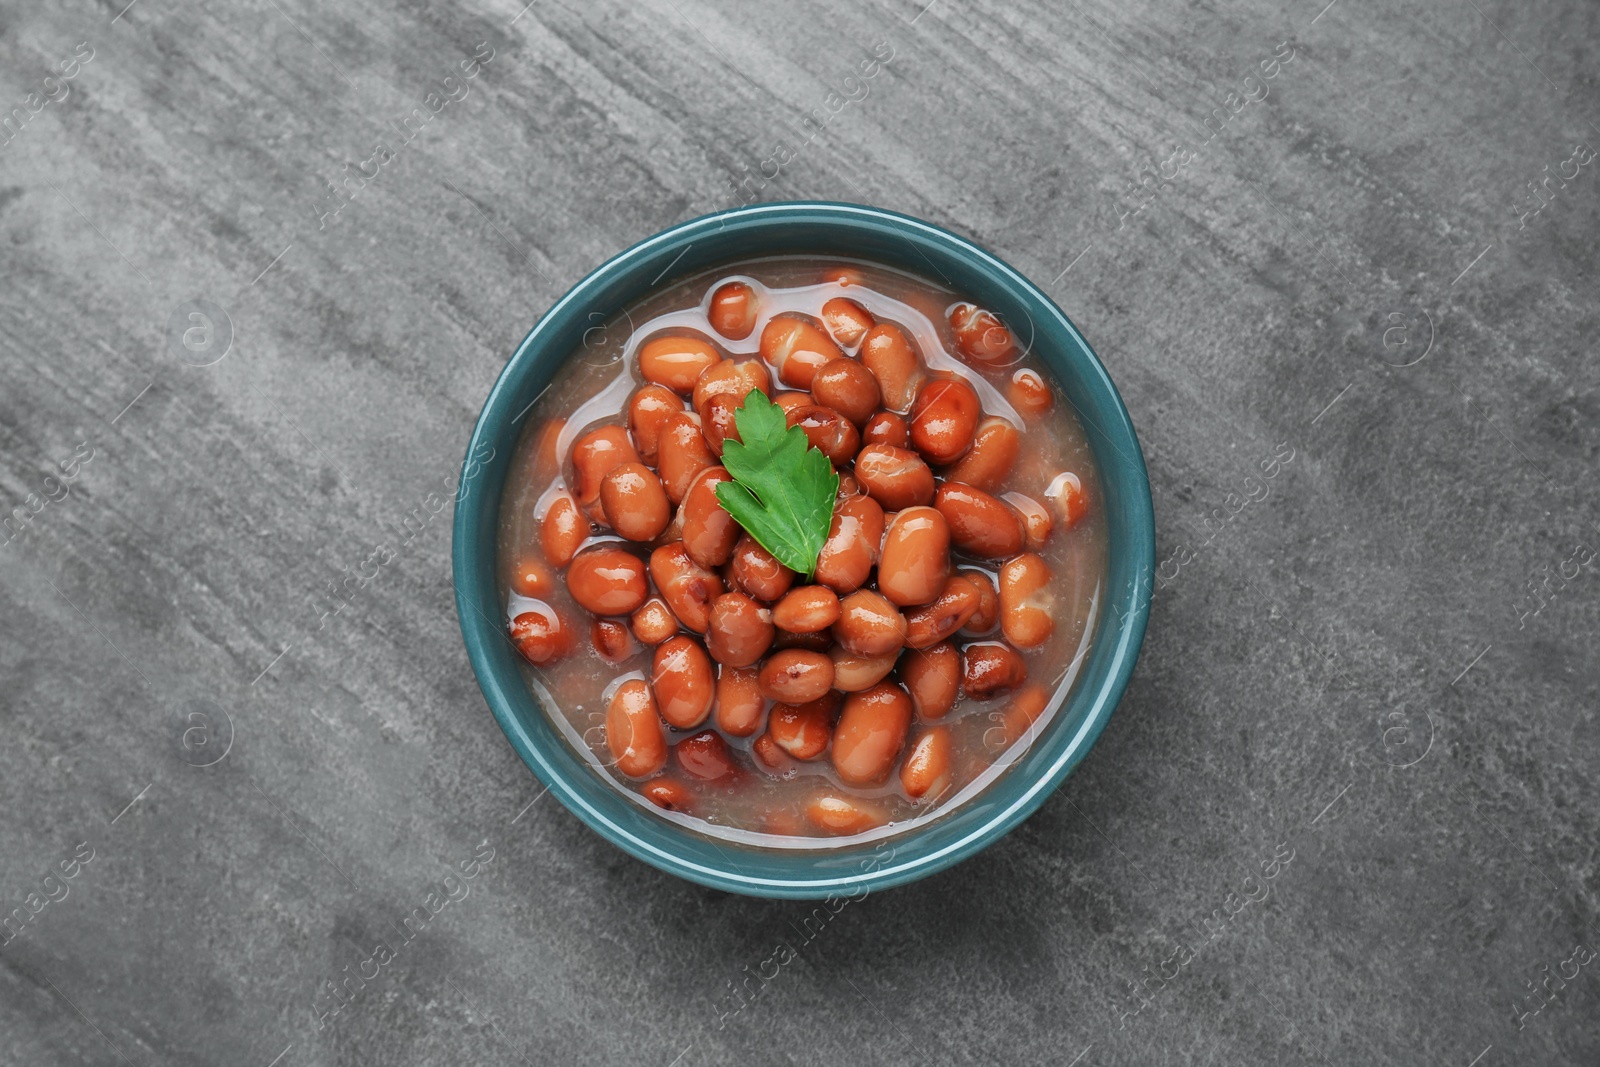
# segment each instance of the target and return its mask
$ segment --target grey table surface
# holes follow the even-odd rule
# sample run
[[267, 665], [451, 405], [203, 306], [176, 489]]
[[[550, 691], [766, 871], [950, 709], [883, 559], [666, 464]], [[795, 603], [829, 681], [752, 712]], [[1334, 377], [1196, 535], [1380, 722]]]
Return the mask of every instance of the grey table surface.
[[[1600, 8], [1575, 0], [1263, 0], [740, 4], [730, 0], [400, 2], [11, 1], [0, 16], [0, 496], [4, 496], [0, 802], [0, 1064], [252, 1065], [553, 1063], [1592, 1064], [1600, 1060], [1600, 797], [1597, 365], [1595, 361]], [[1026, 824], [979, 856], [933, 879], [852, 902], [807, 938], [809, 906], [709, 893], [623, 856], [542, 792], [490, 718], [461, 648], [451, 592], [447, 495], [478, 408], [517, 340], [568, 286], [615, 251], [672, 223], [739, 202], [736, 181], [752, 196], [864, 201], [921, 216], [979, 240], [1044, 285], [1098, 347], [1140, 430], [1152, 476], [1161, 563], [1145, 650], [1123, 704], [1087, 763]], [[347, 610], [321, 626], [323, 596], [410, 515], [415, 536]], [[370, 963], [373, 946], [466, 860], [478, 873], [395, 958]], [[746, 1006], [733, 993], [787, 941], [800, 951]], [[378, 970], [337, 1014], [328, 983]], [[216, 333], [174, 344], [195, 308], [212, 310]], [[848, 80], [875, 45], [893, 52], [875, 78]]]

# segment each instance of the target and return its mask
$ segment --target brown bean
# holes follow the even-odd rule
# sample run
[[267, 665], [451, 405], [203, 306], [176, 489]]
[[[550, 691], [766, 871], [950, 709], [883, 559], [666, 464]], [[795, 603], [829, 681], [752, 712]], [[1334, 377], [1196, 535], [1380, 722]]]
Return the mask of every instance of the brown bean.
[[771, 319], [763, 330], [760, 341], [761, 357], [776, 369], [779, 380], [794, 389], [808, 390], [817, 369], [832, 359], [842, 358], [843, 353], [826, 332], [813, 321], [792, 315], [779, 315]]
[[888, 445], [866, 445], [857, 453], [854, 472], [862, 487], [887, 510], [898, 510], [913, 506], [931, 504], [935, 494], [935, 478], [927, 464], [916, 452]]
[[877, 410], [881, 401], [881, 391], [875, 376], [856, 360], [844, 358], [830, 361], [817, 370], [812, 380], [810, 390], [817, 402], [837, 411], [858, 427], [867, 423]]
[[675, 745], [673, 751], [677, 764], [686, 775], [702, 781], [721, 781], [738, 776], [738, 768], [726, 742], [715, 730], [707, 729], [684, 739]]
[[832, 519], [828, 536], [819, 555], [814, 575], [816, 581], [842, 595], [853, 592], [866, 582], [877, 559], [879, 545], [884, 531], [884, 515], [882, 507], [869, 496], [856, 496], [838, 502]]
[[919, 651], [908, 651], [902, 659], [899, 669], [899, 677], [911, 697], [918, 719], [924, 721], [940, 719], [952, 710], [958, 697], [961, 674], [960, 654], [950, 642], [946, 641]]
[[698, 642], [688, 636], [676, 636], [657, 647], [653, 660], [651, 686], [658, 702], [661, 716], [667, 723], [680, 729], [689, 729], [697, 726], [709, 716], [715, 695], [715, 680], [710, 658]]
[[670, 390], [661, 385], [649, 384], [634, 392], [628, 406], [628, 425], [635, 446], [643, 462], [652, 465], [656, 462], [661, 431], [669, 417], [684, 410], [682, 400]]
[[958, 575], [952, 575], [947, 579], [943, 590], [933, 602], [906, 612], [907, 628], [906, 646], [911, 649], [925, 649], [950, 637], [964, 626], [979, 606], [979, 591], [969, 580]]
[[830, 694], [800, 705], [776, 704], [769, 713], [767, 731], [779, 748], [795, 759], [810, 760], [820, 757], [826, 750], [832, 735], [834, 713], [840, 704], [837, 695]]
[[1078, 475], [1070, 472], [1061, 472], [1050, 482], [1045, 491], [1046, 500], [1051, 504], [1061, 522], [1062, 530], [1070, 530], [1088, 511], [1088, 499]]
[[1048, 640], [1053, 631], [1053, 594], [1050, 588], [1051, 570], [1042, 558], [1030, 551], [1008, 561], [1001, 569], [999, 579], [1000, 620], [1005, 639], [1018, 648], [1035, 648]]
[[911, 507], [899, 512], [888, 528], [883, 541], [877, 577], [879, 591], [896, 605], [903, 607], [932, 603], [944, 589], [950, 570], [950, 537], [948, 525], [940, 511], [930, 507]]
[[849, 348], [855, 347], [875, 323], [874, 317], [855, 301], [842, 297], [835, 297], [825, 302], [821, 309], [821, 317], [830, 334], [839, 345]]
[[937, 491], [933, 505], [947, 521], [952, 543], [963, 552], [982, 558], [1007, 558], [1021, 551], [1025, 541], [1025, 531], [1019, 516], [1001, 500], [981, 490], [956, 482], [946, 481]]
[[1039, 371], [1031, 368], [1019, 368], [1011, 377], [1007, 390], [1007, 399], [1025, 420], [1036, 421], [1051, 410], [1054, 404], [1054, 394], [1051, 387]]
[[862, 799], [829, 793], [816, 797], [807, 804], [806, 817], [815, 827], [836, 835], [852, 835], [866, 832], [884, 825], [888, 820], [878, 806]]
[[982, 410], [977, 394], [969, 384], [959, 379], [939, 378], [926, 382], [918, 392], [912, 411], [909, 426], [911, 445], [931, 463], [943, 465], [956, 461], [967, 451], [973, 441]]
[[985, 572], [972, 569], [963, 569], [959, 573], [970, 581], [979, 594], [979, 606], [967, 623], [960, 631], [964, 636], [982, 636], [991, 633], [999, 623], [999, 600], [994, 578]]
[[640, 372], [646, 381], [663, 386], [682, 396], [689, 396], [702, 373], [708, 368], [721, 360], [721, 354], [714, 345], [701, 336], [658, 336], [644, 343], [638, 353]]
[[944, 472], [946, 480], [960, 482], [988, 492], [994, 492], [1002, 486], [1014, 466], [1020, 450], [1021, 435], [1010, 422], [997, 416], [990, 416], [979, 422], [971, 447], [957, 463]]
[[608, 747], [620, 772], [628, 777], [643, 778], [654, 774], [665, 766], [668, 754], [666, 738], [650, 686], [642, 680], [631, 679], [621, 684], [611, 697], [606, 717], [606, 735]]
[[827, 651], [834, 666], [833, 688], [844, 693], [857, 692], [870, 688], [884, 679], [894, 668], [901, 655], [901, 650], [897, 649], [875, 656], [861, 656], [851, 652], [840, 645], [835, 645]]
[[529, 662], [538, 665], [550, 663], [571, 650], [573, 643], [571, 628], [554, 608], [540, 600], [513, 619], [510, 626], [511, 641]]
[[715, 721], [717, 728], [730, 736], [745, 737], [754, 734], [761, 726], [766, 705], [760, 691], [757, 668], [753, 667], [731, 667], [725, 665], [719, 668], [716, 690]]
[[739, 407], [751, 391], [759, 391], [769, 396], [772, 392], [771, 374], [759, 358], [739, 360], [725, 360], [706, 369], [695, 385], [692, 401], [695, 411], [705, 419], [710, 398], [719, 395], [730, 395]]
[[707, 313], [708, 322], [719, 334], [732, 340], [741, 340], [749, 336], [758, 318], [758, 299], [750, 284], [733, 280], [720, 286], [712, 293]]
[[880, 411], [871, 416], [865, 424], [862, 435], [864, 444], [881, 444], [903, 449], [909, 445], [909, 428], [903, 416], [892, 412]]
[[663, 427], [658, 450], [658, 472], [668, 497], [675, 504], [681, 502], [697, 474], [704, 469], [717, 465], [717, 459], [702, 433], [698, 416], [688, 412], [681, 412], [670, 417]]
[[774, 653], [762, 665], [759, 676], [761, 694], [767, 699], [787, 704], [802, 704], [823, 697], [832, 687], [834, 670], [832, 660], [824, 653], [795, 649], [789, 649]]
[[842, 713], [834, 731], [832, 747], [832, 764], [840, 779], [850, 785], [872, 785], [887, 779], [904, 744], [913, 714], [911, 700], [904, 690], [894, 683], [881, 683], [867, 690], [849, 694], [844, 700]]
[[840, 611], [838, 595], [832, 590], [821, 585], [807, 585], [792, 590], [776, 603], [772, 611], [773, 622], [779, 629], [793, 633], [810, 633], [826, 629], [838, 618]]
[[772, 398], [772, 402], [782, 409], [786, 417], [789, 412], [813, 405], [814, 399], [809, 392], [801, 391], [789, 391], [780, 393]]
[[819, 405], [811, 405], [790, 410], [787, 414], [788, 426], [799, 426], [806, 434], [809, 444], [825, 455], [836, 466], [843, 466], [853, 459], [860, 445], [859, 431], [849, 420], [833, 409]]
[[[752, 742], [751, 754], [759, 765], [781, 777], [788, 777], [796, 768], [795, 762], [777, 742], [769, 730], [763, 733]], [[774, 813], [768, 812], [769, 819]]]
[[579, 605], [596, 615], [617, 616], [630, 614], [642, 605], [649, 595], [649, 587], [643, 562], [635, 555], [614, 545], [601, 544], [585, 549], [575, 556], [567, 570], [568, 591]]
[[701, 430], [712, 452], [721, 457], [727, 441], [742, 441], [737, 425], [737, 411], [743, 402], [728, 394], [719, 394], [710, 398], [705, 406], [701, 421]]
[[707, 628], [707, 647], [713, 659], [722, 664], [734, 667], [748, 667], [758, 662], [770, 646], [775, 632], [770, 611], [743, 593], [731, 592], [718, 597], [712, 604]]
[[541, 522], [540, 541], [545, 557], [555, 567], [566, 567], [585, 539], [590, 536], [593, 528], [589, 518], [581, 512], [576, 501], [567, 493], [561, 493], [551, 501]]
[[651, 541], [660, 536], [672, 519], [672, 508], [661, 482], [653, 470], [641, 463], [624, 463], [612, 469], [601, 482], [601, 502], [611, 528], [630, 541]]
[[903, 648], [906, 631], [906, 621], [892, 602], [879, 592], [859, 590], [841, 599], [839, 619], [833, 624], [832, 632], [836, 641], [848, 651], [861, 656], [880, 656]]
[[602, 659], [612, 663], [619, 663], [633, 654], [635, 648], [632, 636], [627, 626], [619, 621], [611, 619], [595, 619], [591, 627], [591, 637], [593, 646]]
[[681, 542], [660, 546], [651, 555], [649, 568], [651, 577], [662, 598], [681, 624], [692, 631], [704, 633], [708, 625], [711, 603], [724, 592], [723, 582], [715, 573], [697, 564], [689, 555]]
[[1013, 359], [1016, 351], [1010, 333], [993, 313], [969, 303], [960, 303], [951, 308], [949, 321], [954, 333], [959, 353], [971, 361], [987, 366], [1004, 366]]
[[648, 646], [656, 646], [679, 631], [679, 622], [664, 601], [657, 597], [652, 597], [631, 615], [630, 624], [634, 636], [642, 643]]
[[745, 532], [736, 543], [731, 559], [732, 573], [736, 584], [755, 599], [770, 603], [782, 597], [792, 585], [795, 574]]
[[685, 549], [695, 562], [707, 568], [719, 567], [730, 559], [741, 530], [730, 514], [723, 508], [716, 494], [716, 485], [733, 480], [724, 467], [714, 466], [699, 473], [691, 484], [682, 504], [682, 538]]
[[1053, 528], [1053, 520], [1048, 509], [1035, 498], [1019, 492], [1006, 492], [1002, 498], [1016, 513], [1025, 530], [1027, 548], [1034, 550], [1041, 549], [1048, 540]]
[[900, 778], [903, 791], [913, 799], [936, 798], [949, 788], [952, 744], [949, 730], [941, 725], [927, 730], [913, 742], [902, 766]]
[[580, 437], [573, 446], [571, 456], [576, 475], [579, 505], [590, 514], [595, 514], [594, 507], [598, 504], [601, 484], [606, 474], [621, 464], [640, 461], [640, 457], [629, 437], [626, 429], [620, 426], [609, 425], [599, 427]]
[[903, 412], [910, 407], [924, 374], [918, 355], [910, 340], [899, 327], [888, 323], [879, 323], [871, 328], [863, 339], [859, 355], [861, 362], [877, 378], [882, 394], [884, 406], [892, 411]]
[[1010, 745], [1028, 734], [1041, 715], [1049, 708], [1050, 692], [1043, 685], [1031, 684], [1023, 688], [1013, 696], [1003, 712], [1002, 729], [1004, 736], [1004, 745]]
[[833, 646], [832, 634], [825, 630], [808, 633], [796, 633], [779, 630], [772, 645], [774, 651], [786, 649], [799, 649], [820, 652], [828, 652]]
[[837, 496], [840, 500], [861, 494], [859, 483], [849, 471], [839, 472], [839, 487]]
[[674, 778], [660, 777], [650, 781], [641, 790], [642, 794], [653, 803], [665, 810], [687, 813], [694, 811], [694, 795], [688, 786]]
[[1012, 647], [1000, 642], [981, 642], [968, 645], [962, 652], [962, 689], [968, 697], [980, 700], [1012, 690], [1027, 680], [1027, 667], [1021, 656]]
[[545, 599], [554, 588], [554, 576], [549, 567], [533, 551], [523, 555], [513, 563], [510, 584], [512, 589], [517, 595], [534, 599]]

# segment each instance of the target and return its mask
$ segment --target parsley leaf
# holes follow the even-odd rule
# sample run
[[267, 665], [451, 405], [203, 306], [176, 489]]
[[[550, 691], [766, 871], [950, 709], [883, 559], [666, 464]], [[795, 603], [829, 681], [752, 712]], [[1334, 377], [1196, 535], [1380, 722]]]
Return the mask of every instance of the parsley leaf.
[[803, 429], [787, 425], [786, 413], [759, 390], [751, 390], [734, 416], [740, 440], [726, 439], [721, 461], [734, 480], [716, 485], [716, 494], [724, 509], [767, 551], [789, 568], [810, 579], [829, 530], [840, 479], [825, 455], [811, 446]]

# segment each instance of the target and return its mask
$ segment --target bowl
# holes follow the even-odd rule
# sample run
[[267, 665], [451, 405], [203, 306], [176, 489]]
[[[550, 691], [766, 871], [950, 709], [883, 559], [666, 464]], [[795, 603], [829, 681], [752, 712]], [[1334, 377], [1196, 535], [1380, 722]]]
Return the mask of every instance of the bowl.
[[[560, 802], [603, 837], [648, 864], [705, 886], [748, 895], [795, 899], [848, 898], [925, 877], [965, 859], [997, 840], [1039, 807], [1086, 755], [1104, 728], [1134, 669], [1148, 617], [1155, 546], [1152, 502], [1141, 449], [1126, 410], [1104, 367], [1074, 325], [1040, 288], [980, 246], [934, 225], [886, 210], [842, 203], [794, 202], [739, 208], [685, 222], [636, 244], [593, 270], [548, 310], [519, 345], [484, 404], [467, 449], [453, 518], [453, 565], [458, 615], [468, 655], [490, 709], [517, 753]], [[505, 634], [503, 606], [495, 575], [498, 511], [523, 415], [593, 326], [671, 278], [742, 258], [783, 254], [858, 257], [945, 281], [964, 298], [995, 310], [1052, 373], [1082, 423], [1099, 467], [1110, 546], [1095, 641], [1074, 688], [1051, 708], [1020, 758], [988, 790], [926, 823], [862, 846], [837, 845], [811, 850], [743, 847], [697, 834], [630, 800], [589, 766], [558, 732], [518, 672], [518, 655]]]

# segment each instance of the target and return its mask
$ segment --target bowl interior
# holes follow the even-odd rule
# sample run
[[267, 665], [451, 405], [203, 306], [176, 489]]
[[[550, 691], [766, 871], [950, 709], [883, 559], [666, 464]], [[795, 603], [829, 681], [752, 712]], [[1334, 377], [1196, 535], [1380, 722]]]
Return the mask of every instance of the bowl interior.
[[[714, 888], [769, 897], [808, 898], [850, 895], [923, 877], [983, 848], [1031, 813], [1080, 761], [1103, 729], [1131, 674], [1146, 624], [1154, 559], [1154, 526], [1147, 475], [1133, 426], [1105, 370], [1071, 322], [1037, 287], [980, 247], [932, 225], [892, 212], [846, 204], [792, 203], [750, 207], [693, 220], [645, 240], [597, 268], [550, 309], [523, 341], [489, 395], [469, 444], [456, 504], [453, 557], [458, 612], [468, 653], [490, 708], [518, 753], [566, 806], [615, 845], [662, 869]], [[803, 851], [748, 848], [694, 834], [638, 806], [593, 772], [557, 731], [518, 675], [518, 655], [505, 634], [495, 567], [499, 504], [523, 417], [589, 328], [673, 277], [741, 258], [784, 254], [862, 258], [943, 281], [964, 297], [995, 310], [1055, 376], [1090, 440], [1100, 472], [1110, 545], [1107, 578], [1093, 647], [1072, 692], [1007, 773], [985, 792], [915, 830], [862, 846]]]

